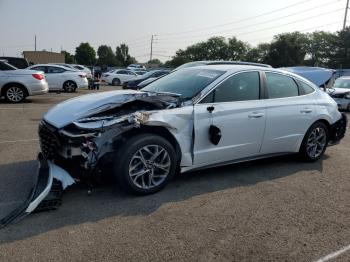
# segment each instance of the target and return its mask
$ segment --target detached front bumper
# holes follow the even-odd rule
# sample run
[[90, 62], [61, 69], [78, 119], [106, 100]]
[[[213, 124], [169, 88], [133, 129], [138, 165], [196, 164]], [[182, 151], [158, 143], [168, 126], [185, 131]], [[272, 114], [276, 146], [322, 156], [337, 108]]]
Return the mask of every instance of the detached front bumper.
[[331, 126], [330, 133], [329, 145], [335, 145], [339, 143], [342, 138], [344, 138], [347, 128], [347, 124], [348, 120], [346, 114], [342, 113], [342, 115], [341, 119], [340, 119]]
[[43, 205], [43, 202], [48, 199], [50, 194], [52, 191], [54, 183], [59, 183], [61, 189], [63, 190], [67, 187], [71, 185], [75, 182], [73, 178], [64, 170], [50, 161], [45, 160], [40, 154], [38, 158], [39, 165], [36, 179], [34, 184], [27, 199], [19, 206], [4, 217], [0, 219], [0, 228], [5, 226], [14, 221], [17, 221], [37, 209], [39, 205]]

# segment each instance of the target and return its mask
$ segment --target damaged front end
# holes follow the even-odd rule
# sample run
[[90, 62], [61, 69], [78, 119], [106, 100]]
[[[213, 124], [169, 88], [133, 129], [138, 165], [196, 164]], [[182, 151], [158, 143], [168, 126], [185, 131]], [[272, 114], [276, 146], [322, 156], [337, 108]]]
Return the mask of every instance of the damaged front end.
[[16, 208], [0, 220], [0, 228], [1, 228], [9, 224], [9, 223], [17, 221], [34, 211], [48, 210], [55, 209], [60, 205], [61, 197], [63, 190], [74, 183], [74, 181], [66, 171], [61, 168], [50, 161], [45, 160], [42, 154], [38, 154], [38, 160], [39, 166], [35, 181], [31, 190], [26, 200]]
[[[40, 123], [38, 129], [41, 152], [39, 156], [39, 166], [36, 183], [26, 201], [0, 221], [0, 228], [34, 211], [56, 209], [61, 203], [61, 195], [66, 188], [76, 182], [83, 180], [90, 190], [93, 182], [103, 170], [111, 161], [111, 156], [120, 146], [122, 134], [132, 129], [137, 129], [150, 123], [157, 125], [172, 127], [167, 123], [158, 117], [151, 119], [152, 115], [162, 110], [176, 108], [181, 106], [178, 95], [165, 93], [134, 92], [129, 94], [125, 94], [105, 92], [100, 97], [91, 95], [84, 96], [66, 101], [49, 110]], [[83, 104], [81, 100], [85, 100]]]

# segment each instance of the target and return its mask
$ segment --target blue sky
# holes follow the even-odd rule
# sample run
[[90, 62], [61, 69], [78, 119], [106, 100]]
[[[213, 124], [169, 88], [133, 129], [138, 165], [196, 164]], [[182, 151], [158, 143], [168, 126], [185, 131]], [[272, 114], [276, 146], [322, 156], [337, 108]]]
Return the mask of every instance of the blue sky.
[[[274, 34], [299, 30], [306, 32], [317, 30], [336, 31], [341, 29], [346, 0], [266, 0], [262, 1], [242, 0], [140, 0], [93, 0], [0, 0], [0, 6], [1, 28], [0, 55], [20, 56], [22, 50], [34, 50], [34, 35], [37, 35], [37, 50], [47, 49], [59, 52], [62, 48], [74, 54], [75, 47], [82, 42], [89, 42], [95, 49], [102, 44], [108, 44], [115, 50], [116, 46], [124, 42], [130, 46], [130, 53], [137, 58], [140, 62], [147, 61], [150, 50], [150, 41], [151, 35], [156, 35], [154, 46], [154, 57], [163, 61], [169, 59], [174, 53], [178, 49], [213, 36], [221, 35], [227, 37], [234, 36], [253, 45], [271, 40]], [[274, 11], [289, 6], [290, 7], [274, 12]]]

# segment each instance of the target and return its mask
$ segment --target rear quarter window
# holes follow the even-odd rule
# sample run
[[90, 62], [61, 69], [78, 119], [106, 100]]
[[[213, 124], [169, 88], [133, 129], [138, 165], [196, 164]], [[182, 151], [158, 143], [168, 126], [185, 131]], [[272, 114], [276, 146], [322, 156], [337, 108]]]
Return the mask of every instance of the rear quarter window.
[[301, 91], [301, 95], [304, 95], [312, 93], [315, 91], [314, 88], [313, 88], [309, 85], [302, 81], [298, 80], [297, 81], [299, 86], [301, 90], [299, 91]]

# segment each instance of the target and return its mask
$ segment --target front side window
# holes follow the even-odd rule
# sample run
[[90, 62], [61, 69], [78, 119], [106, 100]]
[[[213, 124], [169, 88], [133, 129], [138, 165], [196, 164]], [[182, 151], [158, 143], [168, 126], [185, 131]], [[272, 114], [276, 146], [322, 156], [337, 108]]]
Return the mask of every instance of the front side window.
[[259, 72], [243, 72], [245, 73], [240, 73], [230, 77], [223, 82], [214, 90], [214, 102], [231, 102], [238, 101], [257, 100], [259, 99], [260, 85]]
[[299, 92], [298, 91], [298, 87], [294, 80], [290, 77], [284, 75], [273, 73], [267, 72], [265, 73], [266, 77], [266, 86], [268, 94], [268, 95], [270, 99], [277, 98], [291, 97], [298, 96]]

